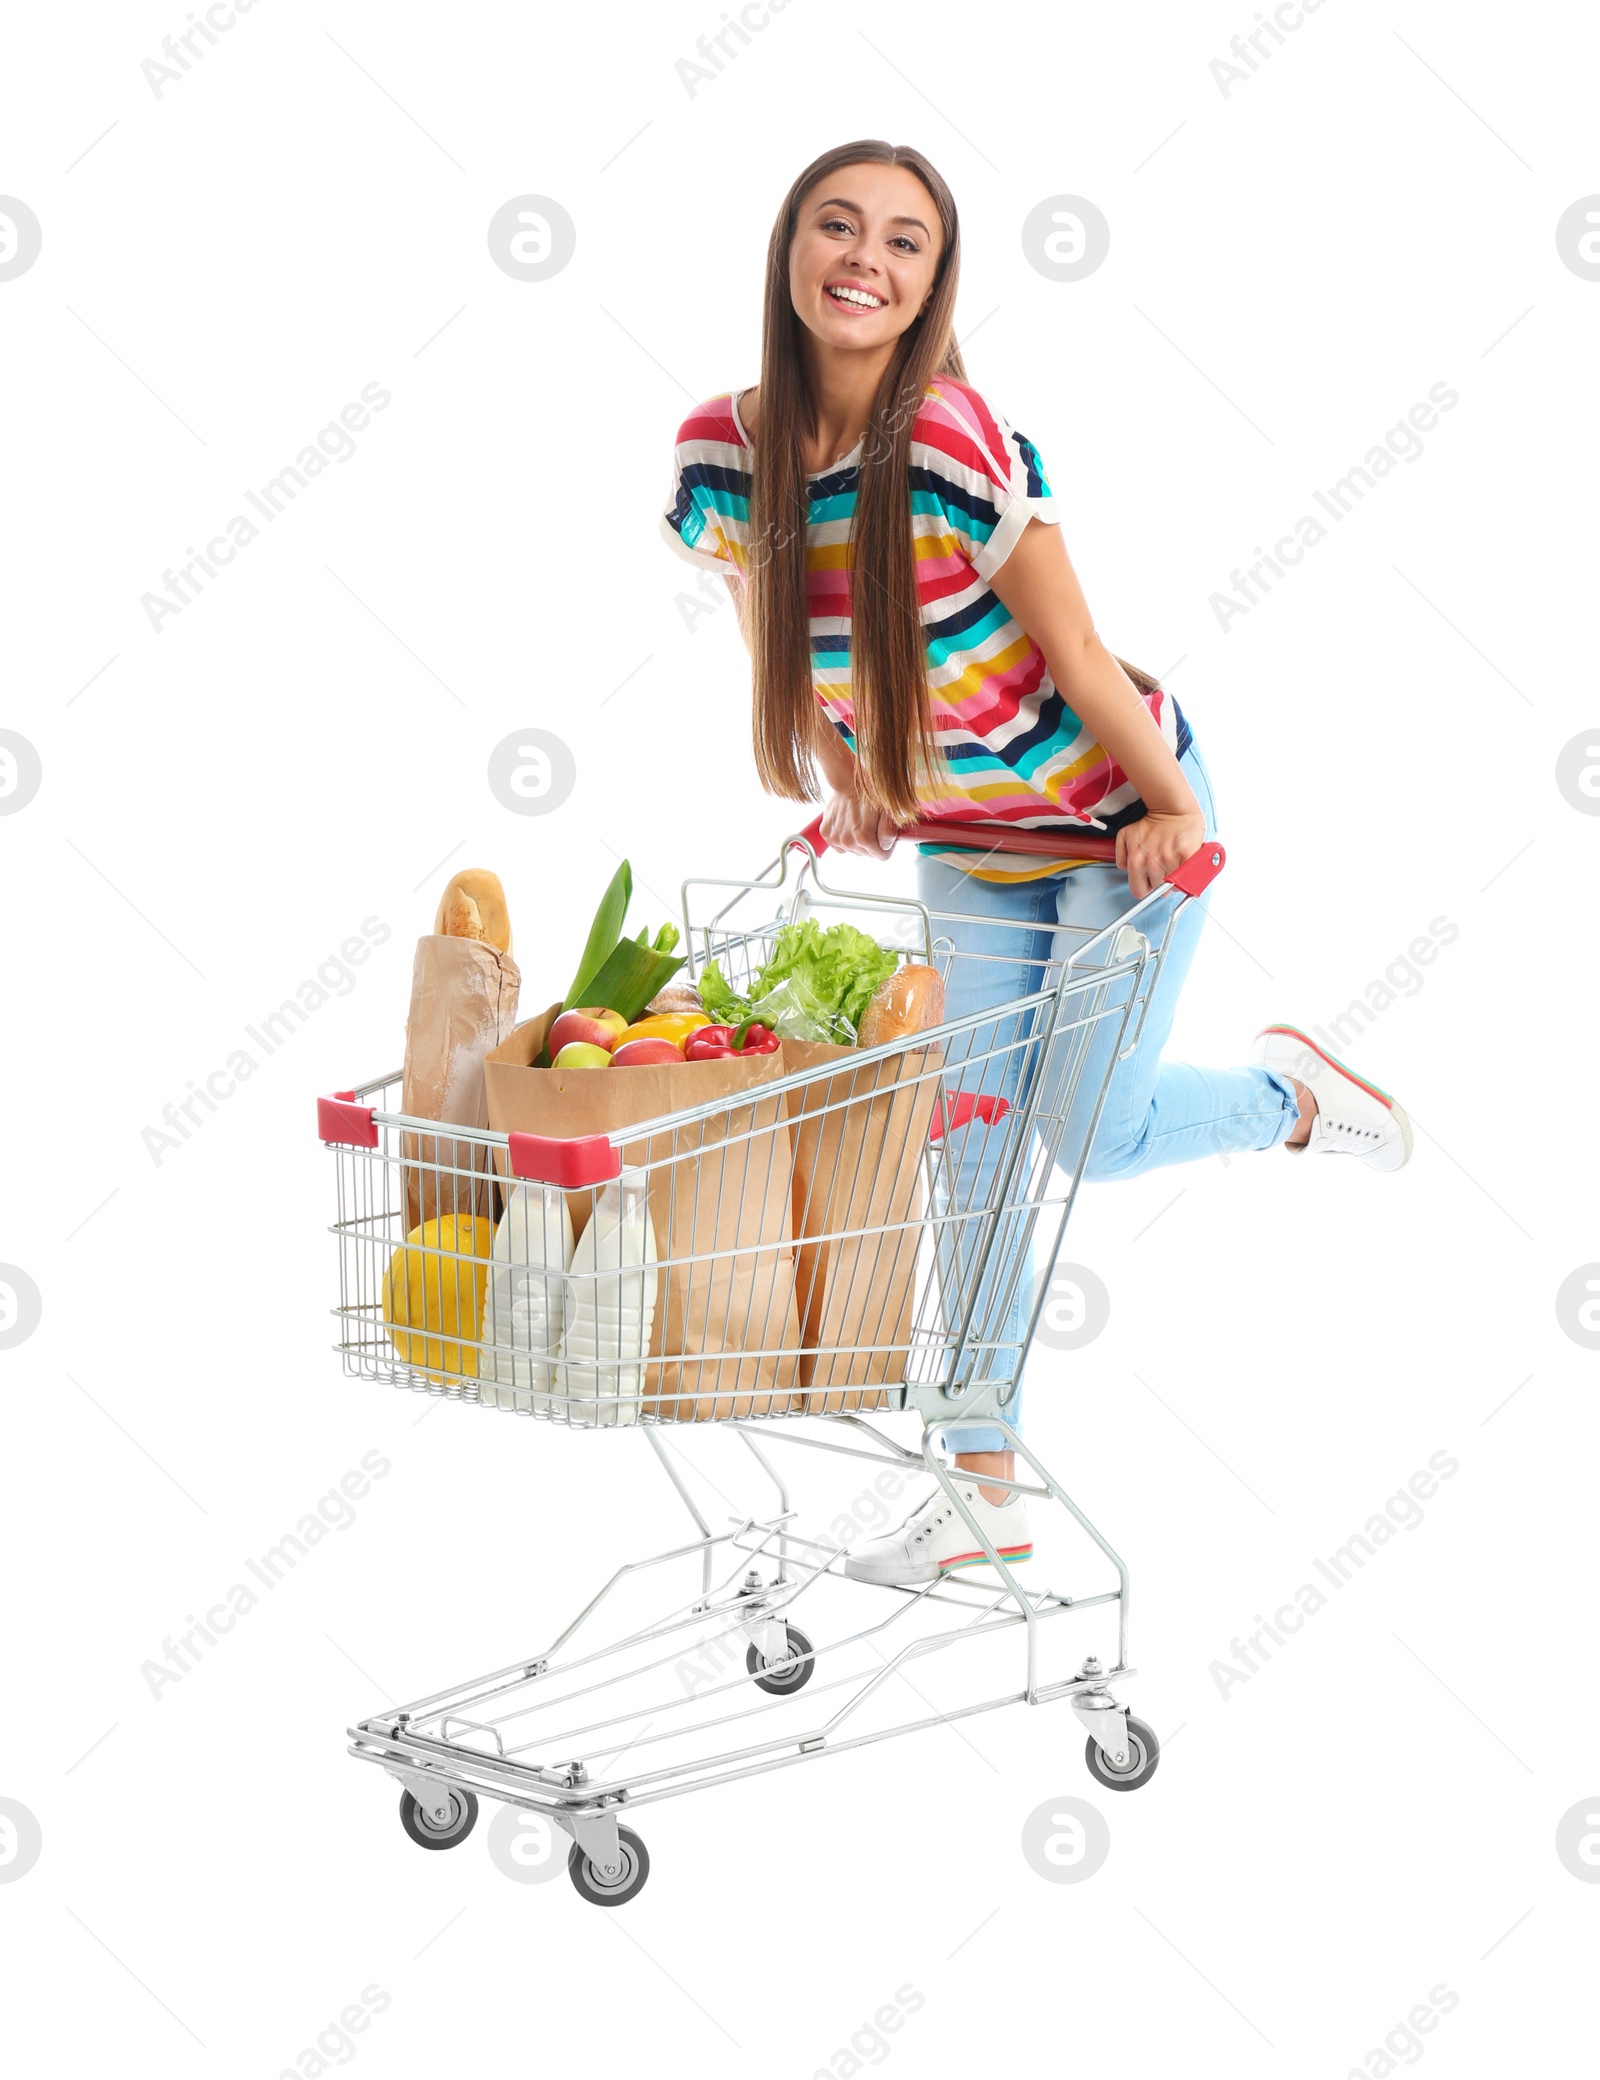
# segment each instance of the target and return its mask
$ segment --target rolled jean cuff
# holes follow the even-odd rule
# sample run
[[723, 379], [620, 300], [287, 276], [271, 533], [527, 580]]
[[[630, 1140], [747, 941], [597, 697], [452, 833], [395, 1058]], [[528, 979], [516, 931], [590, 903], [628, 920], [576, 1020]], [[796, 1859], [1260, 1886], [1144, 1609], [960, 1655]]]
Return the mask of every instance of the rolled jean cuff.
[[[1145, 1144], [1143, 1169], [1162, 1166], [1149, 1158], [1164, 1143], [1170, 1144], [1203, 1135], [1214, 1145], [1207, 1147], [1203, 1141], [1191, 1151], [1196, 1155], [1237, 1153], [1241, 1150], [1264, 1151], [1281, 1145], [1299, 1122], [1299, 1101], [1290, 1078], [1258, 1064], [1247, 1073], [1265, 1087], [1246, 1105], [1236, 1105], [1205, 1124], [1167, 1129], [1159, 1125]], [[1114, 1157], [1110, 1174], [1116, 1172]]]
[[1285, 1101], [1283, 1130], [1270, 1146], [1281, 1145], [1299, 1122], [1299, 1100], [1292, 1080], [1276, 1071], [1263, 1067], [1261, 1073], [1279, 1090]]
[[[975, 1423], [963, 1427], [953, 1435], [941, 1431], [938, 1441], [938, 1450], [954, 1455], [984, 1452], [999, 1452], [1012, 1449], [1010, 1441], [1000, 1429]], [[1013, 1427], [1017, 1427], [1017, 1406], [1020, 1398], [1020, 1387], [1013, 1400], [1009, 1414]]]

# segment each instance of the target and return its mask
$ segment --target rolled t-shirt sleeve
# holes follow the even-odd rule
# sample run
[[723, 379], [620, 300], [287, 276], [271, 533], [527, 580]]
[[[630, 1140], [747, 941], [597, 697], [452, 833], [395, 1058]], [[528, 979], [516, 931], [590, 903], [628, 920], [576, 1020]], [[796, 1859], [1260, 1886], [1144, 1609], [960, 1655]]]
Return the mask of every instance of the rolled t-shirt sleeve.
[[726, 429], [709, 418], [710, 407], [703, 407], [680, 427], [675, 447], [670, 491], [659, 521], [662, 536], [684, 560], [730, 577], [739, 575], [739, 566], [724, 522], [747, 509], [746, 489], [721, 458], [727, 451], [716, 436]]
[[1040, 455], [1030, 440], [970, 390], [941, 389], [937, 394], [940, 448], [944, 451], [940, 494], [950, 530], [985, 583], [1001, 568], [1032, 518], [1058, 524], [1060, 518]]
[[659, 522], [662, 536], [681, 557], [695, 565], [733, 575], [735, 567], [724, 536], [696, 501], [681, 464], [675, 470], [670, 496]]

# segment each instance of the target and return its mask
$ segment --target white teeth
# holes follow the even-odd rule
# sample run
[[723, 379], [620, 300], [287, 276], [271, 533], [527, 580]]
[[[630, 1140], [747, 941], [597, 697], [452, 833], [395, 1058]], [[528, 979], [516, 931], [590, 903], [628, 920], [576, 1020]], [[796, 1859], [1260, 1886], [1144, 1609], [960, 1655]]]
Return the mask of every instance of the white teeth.
[[867, 293], [843, 286], [830, 288], [828, 293], [836, 299], [848, 302], [858, 307], [874, 309], [883, 307], [884, 300], [874, 297]]

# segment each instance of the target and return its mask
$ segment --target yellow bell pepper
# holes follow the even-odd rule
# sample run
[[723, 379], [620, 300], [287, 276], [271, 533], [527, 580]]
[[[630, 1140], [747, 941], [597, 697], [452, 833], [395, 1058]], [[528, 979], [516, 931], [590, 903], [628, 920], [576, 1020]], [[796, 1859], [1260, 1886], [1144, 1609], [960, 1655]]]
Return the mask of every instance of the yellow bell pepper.
[[704, 1013], [666, 1013], [646, 1017], [627, 1027], [617, 1041], [619, 1047], [627, 1042], [650, 1038], [664, 1039], [680, 1048], [690, 1033], [712, 1022]]

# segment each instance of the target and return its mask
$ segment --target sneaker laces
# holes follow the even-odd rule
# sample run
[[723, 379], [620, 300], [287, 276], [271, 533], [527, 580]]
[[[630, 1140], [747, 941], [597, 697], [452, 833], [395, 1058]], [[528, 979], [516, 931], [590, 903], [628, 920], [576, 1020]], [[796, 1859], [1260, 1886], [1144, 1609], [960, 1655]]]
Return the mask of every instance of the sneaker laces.
[[[884, 1535], [889, 1538], [910, 1535], [915, 1541], [928, 1536], [954, 1512], [954, 1506], [943, 1487], [936, 1487], [891, 1531]], [[975, 1485], [969, 1501], [969, 1508], [972, 1499], [979, 1499]], [[926, 1517], [926, 1521], [919, 1524], [918, 1519]]]
[[1383, 1137], [1383, 1129], [1378, 1126], [1359, 1125], [1354, 1122], [1329, 1116], [1319, 1104], [1319, 1116], [1322, 1120], [1324, 1138], [1339, 1136], [1349, 1140], [1380, 1141]]

